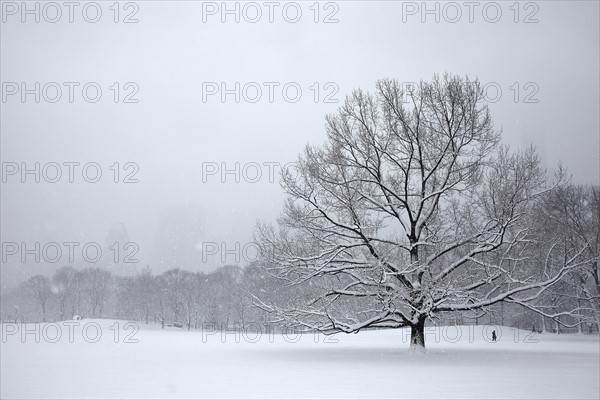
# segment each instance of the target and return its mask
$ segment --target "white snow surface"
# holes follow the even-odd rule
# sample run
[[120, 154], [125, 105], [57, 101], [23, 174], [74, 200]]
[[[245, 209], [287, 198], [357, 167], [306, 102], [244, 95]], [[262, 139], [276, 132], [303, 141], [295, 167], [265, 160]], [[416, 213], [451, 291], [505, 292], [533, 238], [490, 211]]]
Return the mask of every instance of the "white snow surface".
[[[342, 334], [326, 337], [321, 335], [241, 334], [159, 327], [136, 322], [139, 331], [127, 339], [134, 329], [124, 321], [84, 319], [80, 321], [70, 321], [72, 333], [64, 322], [54, 324], [26, 325], [30, 333], [22, 337], [25, 326], [3, 323], [0, 357], [0, 395], [2, 399], [23, 398], [58, 398], [65, 399], [98, 398], [452, 398], [585, 398], [600, 399], [600, 343], [597, 335], [535, 334], [506, 327], [448, 327], [426, 328], [427, 355], [411, 355], [408, 350], [409, 331], [405, 330], [366, 331], [350, 335]], [[499, 332], [499, 342], [490, 342], [492, 328]], [[97, 326], [103, 333], [94, 344]], [[37, 344], [34, 329], [39, 329]], [[63, 336], [57, 338], [58, 328]]]

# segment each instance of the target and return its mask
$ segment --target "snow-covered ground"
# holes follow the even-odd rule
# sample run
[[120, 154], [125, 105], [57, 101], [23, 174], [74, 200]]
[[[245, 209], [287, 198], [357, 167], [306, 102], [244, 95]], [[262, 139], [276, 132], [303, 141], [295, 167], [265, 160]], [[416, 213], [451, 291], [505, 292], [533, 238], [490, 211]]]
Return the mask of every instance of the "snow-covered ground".
[[[0, 395], [4, 398], [318, 398], [600, 398], [600, 343], [597, 336], [536, 334], [503, 327], [463, 327], [429, 328], [427, 334], [428, 355], [412, 357], [408, 352], [408, 334], [405, 330], [373, 331], [329, 337], [311, 335], [239, 334], [195, 331], [140, 325], [138, 333], [124, 321], [86, 319], [65, 323], [40, 325], [37, 334], [34, 325], [27, 325], [28, 333], [23, 337], [24, 325], [2, 324]], [[490, 339], [492, 328], [499, 333], [499, 342], [492, 343]], [[57, 338], [59, 328], [63, 336]]]

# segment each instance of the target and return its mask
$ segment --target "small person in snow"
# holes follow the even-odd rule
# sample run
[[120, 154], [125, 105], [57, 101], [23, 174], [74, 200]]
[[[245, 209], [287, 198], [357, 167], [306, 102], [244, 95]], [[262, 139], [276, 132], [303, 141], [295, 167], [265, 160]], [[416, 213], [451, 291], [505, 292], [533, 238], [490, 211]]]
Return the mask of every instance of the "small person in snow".
[[492, 332], [492, 341], [495, 342], [496, 342], [497, 338], [496, 332], [494, 329]]

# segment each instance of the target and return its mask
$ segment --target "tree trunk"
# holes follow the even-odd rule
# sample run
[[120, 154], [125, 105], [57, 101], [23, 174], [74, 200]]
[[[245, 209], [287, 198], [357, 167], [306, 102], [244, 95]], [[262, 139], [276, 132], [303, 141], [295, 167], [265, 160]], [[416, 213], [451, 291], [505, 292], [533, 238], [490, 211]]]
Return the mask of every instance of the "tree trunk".
[[66, 309], [66, 303], [64, 298], [61, 298], [60, 301], [60, 319], [61, 321], [65, 319]]
[[541, 317], [542, 325], [541, 329], [542, 333], [546, 333], [547, 331], [546, 323], [545, 318], [543, 315]]
[[[411, 325], [411, 341], [409, 349], [410, 353], [425, 353], [425, 340], [424, 329], [426, 316], [418, 315], [417, 324]], [[410, 246], [410, 254], [411, 264], [415, 265], [419, 263], [419, 249], [416, 244], [419, 239], [416, 234], [415, 223], [411, 224], [411, 232], [409, 236]]]
[[425, 336], [424, 332], [425, 324], [425, 318], [420, 317], [417, 324], [411, 325], [411, 341], [409, 349], [410, 353], [426, 353], [425, 346]]
[[578, 328], [578, 333], [581, 334], [583, 333], [583, 326], [582, 328], [583, 322], [583, 317], [581, 309], [582, 307], [581, 303], [581, 299], [578, 297], [577, 301], [578, 303], [578, 323], [577, 330]]

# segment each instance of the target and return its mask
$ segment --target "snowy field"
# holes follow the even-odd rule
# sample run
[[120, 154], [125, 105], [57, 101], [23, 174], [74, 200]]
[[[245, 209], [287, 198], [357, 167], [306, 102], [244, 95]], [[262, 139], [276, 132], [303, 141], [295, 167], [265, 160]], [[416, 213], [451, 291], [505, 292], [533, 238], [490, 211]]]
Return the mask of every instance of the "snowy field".
[[[290, 335], [221, 333], [208, 330], [189, 332], [181, 329], [139, 325], [139, 332], [124, 321], [104, 320], [82, 320], [65, 323], [40, 325], [37, 332], [33, 324], [27, 326], [27, 333], [23, 338], [24, 326], [3, 323], [1, 351], [1, 395], [3, 399], [22, 398], [429, 398], [600, 398], [599, 340], [597, 336], [536, 334], [504, 327], [461, 327], [431, 328], [426, 331], [428, 355], [411, 357], [407, 350], [408, 333], [402, 330], [372, 331], [329, 337], [307, 334], [300, 336]], [[490, 342], [492, 328], [501, 334], [497, 343]]]

